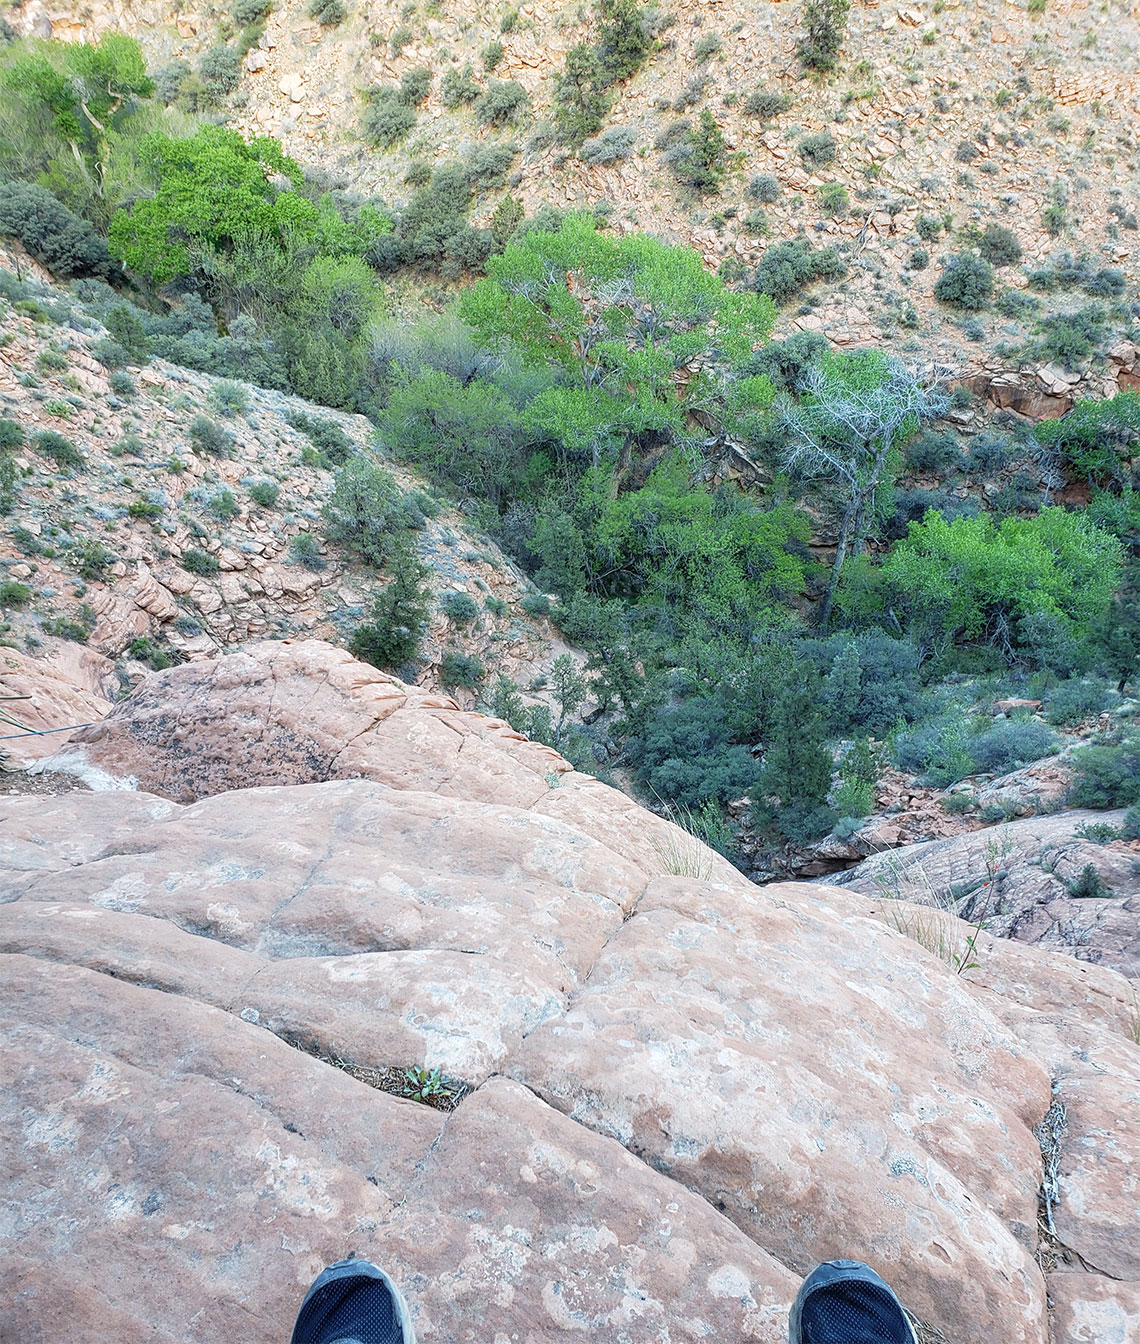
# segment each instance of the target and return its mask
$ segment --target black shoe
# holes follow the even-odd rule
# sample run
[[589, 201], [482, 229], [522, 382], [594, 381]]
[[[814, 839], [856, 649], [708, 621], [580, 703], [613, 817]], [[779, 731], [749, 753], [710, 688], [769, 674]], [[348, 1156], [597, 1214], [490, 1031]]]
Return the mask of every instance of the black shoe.
[[803, 1282], [789, 1317], [789, 1344], [916, 1344], [915, 1336], [899, 1300], [884, 1280], [863, 1262], [837, 1259], [817, 1266]]
[[327, 1267], [314, 1282], [303, 1301], [291, 1339], [291, 1344], [416, 1344], [407, 1305], [392, 1280], [374, 1264], [360, 1259], [347, 1259]]

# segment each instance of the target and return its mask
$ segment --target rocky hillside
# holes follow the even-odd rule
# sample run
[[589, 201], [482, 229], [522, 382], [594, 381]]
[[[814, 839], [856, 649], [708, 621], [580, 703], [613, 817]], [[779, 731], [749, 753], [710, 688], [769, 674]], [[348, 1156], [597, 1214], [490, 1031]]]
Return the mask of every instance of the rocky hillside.
[[[1140, 28], [1125, 6], [1091, 7], [1070, 0], [1024, 5], [998, 0], [853, 5], [838, 70], [824, 81], [805, 78], [793, 52], [801, 33], [800, 6], [775, 0], [746, 5], [720, 0], [680, 0], [659, 8], [658, 48], [621, 91], [606, 120], [607, 148], [569, 156], [549, 132], [556, 82], [570, 47], [591, 37], [588, 7], [563, 4], [349, 3], [340, 23], [310, 17], [320, 7], [282, 0], [254, 31], [225, 115], [240, 131], [280, 138], [288, 153], [336, 183], [397, 202], [407, 198], [409, 172], [484, 148], [509, 146], [514, 155], [509, 191], [532, 213], [544, 205], [605, 209], [618, 227], [646, 229], [698, 247], [711, 265], [756, 263], [770, 242], [805, 233], [817, 242], [841, 244], [849, 264], [846, 279], [785, 316], [786, 326], [822, 331], [835, 344], [893, 341], [902, 349], [961, 364], [978, 363], [979, 350], [1015, 348], [1033, 328], [1016, 310], [978, 314], [971, 332], [931, 298], [941, 256], [954, 233], [998, 223], [1014, 229], [1030, 267], [1068, 250], [1140, 278], [1135, 228], [1140, 205], [1136, 129], [1140, 98]], [[137, 35], [153, 68], [198, 58], [232, 38], [239, 24], [222, 7], [149, 3], [40, 6], [32, 0], [19, 13], [20, 30], [89, 41], [112, 29]], [[719, 192], [699, 199], [676, 182], [669, 158], [677, 121], [708, 108], [725, 136], [732, 171]], [[370, 146], [361, 137], [362, 94], [426, 67], [432, 82], [410, 133], [391, 150]], [[499, 121], [481, 113], [477, 96], [496, 80], [520, 84], [530, 102]], [[495, 189], [482, 200], [482, 217], [489, 219], [504, 192]], [[750, 94], [783, 95], [759, 114]], [[1016, 267], [999, 273], [1015, 290], [1026, 282]], [[458, 102], [444, 81], [474, 90]]]
[[589, 1333], [631, 1341], [780, 1340], [799, 1277], [821, 1257], [864, 1256], [890, 1277], [929, 1338], [957, 1344], [1075, 1344], [1132, 1338], [1140, 1323], [1140, 1261], [1132, 1229], [1140, 1215], [1140, 1019], [1130, 983], [1116, 973], [944, 924], [941, 945], [896, 932], [903, 903], [810, 884], [753, 887], [711, 850], [498, 723], [406, 686], [319, 642], [281, 643], [151, 675], [108, 721], [64, 749], [93, 775], [146, 789], [0, 800], [4, 836], [0, 903], [5, 1011], [4, 1178], [11, 1215], [2, 1232], [10, 1284], [0, 1308], [3, 1338], [48, 1340], [75, 1333], [132, 1341], [212, 1341], [285, 1339], [302, 1292], [321, 1265], [352, 1250], [383, 1262], [407, 1292], [422, 1341], [563, 1340]]
[[[18, 674], [29, 656], [46, 651], [69, 666], [73, 687], [106, 703], [150, 665], [205, 658], [244, 640], [308, 633], [345, 643], [387, 579], [327, 536], [321, 512], [334, 490], [335, 467], [324, 447], [332, 434], [341, 454], [373, 455], [370, 422], [248, 384], [231, 384], [160, 360], [112, 372], [90, 350], [107, 333], [44, 275], [40, 298], [6, 306], [0, 321], [0, 418], [18, 424], [25, 440], [14, 458], [19, 478], [0, 539], [0, 596], [5, 652], [0, 670], [7, 693], [19, 693]], [[536, 589], [492, 541], [471, 532], [461, 515], [395, 462], [384, 461], [416, 512], [416, 552], [430, 570], [431, 616], [418, 674], [423, 682], [438, 686], [446, 652], [477, 659], [489, 676], [501, 671], [526, 688], [544, 683], [553, 659], [568, 650], [547, 619], [526, 612], [521, 601]], [[58, 685], [52, 706], [30, 706], [35, 727], [72, 723], [69, 691]], [[27, 276], [35, 264], [9, 253], [8, 266]], [[80, 642], [88, 652], [64, 652], [62, 641]], [[461, 593], [460, 619], [444, 610]], [[48, 748], [24, 741], [16, 755]], [[474, 703], [471, 689], [456, 692]]]

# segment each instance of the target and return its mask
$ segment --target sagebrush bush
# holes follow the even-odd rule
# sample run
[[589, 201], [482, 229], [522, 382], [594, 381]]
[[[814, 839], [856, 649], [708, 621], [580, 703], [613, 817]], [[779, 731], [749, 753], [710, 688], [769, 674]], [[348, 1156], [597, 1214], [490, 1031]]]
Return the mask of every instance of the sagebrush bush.
[[462, 71], [448, 70], [441, 79], [440, 96], [444, 106], [451, 110], [474, 103], [481, 93], [481, 86], [474, 80], [472, 66], [466, 65]]
[[514, 124], [519, 114], [529, 103], [529, 97], [521, 84], [513, 80], [507, 81], [491, 80], [483, 94], [475, 101], [474, 110], [481, 121], [492, 126], [502, 126]]
[[612, 127], [605, 130], [598, 136], [586, 139], [583, 143], [580, 152], [580, 158], [586, 163], [603, 165], [619, 161], [629, 157], [633, 154], [636, 144], [634, 133], [630, 129], [623, 127]]
[[[311, 0], [307, 11], [310, 17], [323, 26], [329, 27], [338, 26], [347, 18], [348, 10], [343, 0]], [[395, 35], [393, 35], [393, 44], [394, 54]]]
[[83, 276], [113, 277], [120, 272], [103, 239], [87, 221], [80, 218], [42, 187], [22, 181], [0, 181], [0, 235], [17, 238], [27, 251], [61, 279]]
[[796, 48], [797, 57], [808, 67], [820, 71], [829, 71], [835, 67], [842, 44], [846, 21], [850, 6], [850, 0], [806, 0], [803, 12], [804, 33]]
[[321, 553], [317, 539], [311, 533], [301, 532], [291, 536], [286, 553], [286, 563], [293, 565], [298, 565], [313, 572], [318, 572], [327, 568], [327, 563]]
[[1074, 781], [1067, 796], [1071, 806], [1099, 809], [1129, 807], [1140, 803], [1140, 737], [1132, 737], [1119, 743], [1092, 745], [1078, 749], [1073, 757]]
[[265, 480], [253, 483], [249, 490], [251, 499], [260, 506], [264, 508], [274, 508], [279, 498], [280, 488], [276, 482]]
[[236, 441], [233, 434], [215, 421], [202, 414], [197, 414], [192, 421], [187, 431], [188, 436], [196, 451], [219, 457], [225, 457], [229, 455]]
[[1021, 259], [1022, 248], [1015, 234], [1009, 228], [996, 224], [989, 224], [979, 239], [978, 246], [981, 257], [993, 266], [998, 267], [1013, 265]]
[[837, 142], [830, 133], [825, 131], [806, 135], [800, 138], [796, 145], [806, 166], [810, 169], [826, 166], [836, 160]]
[[1101, 305], [1091, 304], [1077, 311], [1066, 313], [1057, 313], [1042, 319], [1038, 326], [1039, 335], [1033, 347], [1036, 357], [1058, 362], [1068, 367], [1072, 367], [1091, 356], [1108, 336], [1107, 314]]
[[477, 190], [492, 190], [505, 185], [507, 173], [518, 154], [518, 147], [514, 144], [480, 144], [472, 149], [466, 159], [466, 173], [468, 182]]
[[180, 561], [182, 568], [193, 574], [204, 577], [212, 576], [219, 573], [220, 567], [218, 560], [213, 555], [199, 548], [192, 547], [186, 549], [182, 554]]
[[845, 274], [846, 269], [836, 250], [830, 247], [817, 249], [806, 239], [794, 239], [774, 245], [766, 250], [754, 274], [753, 285], [757, 291], [767, 294], [778, 304], [784, 304], [810, 284], [821, 279], [835, 279]]
[[24, 430], [18, 422], [5, 418], [0, 418], [0, 452], [8, 452], [17, 450], [24, 445], [26, 436]]
[[1048, 722], [1056, 726], [1075, 726], [1106, 712], [1118, 698], [1111, 688], [1102, 682], [1082, 679], [1074, 679], [1060, 684], [1048, 692], [1044, 699], [1043, 713]]
[[371, 143], [387, 149], [393, 148], [408, 135], [416, 123], [416, 112], [402, 100], [397, 90], [389, 87], [377, 87], [366, 92], [367, 104], [361, 116], [361, 128], [363, 137]]
[[1008, 720], [1000, 722], [970, 739], [969, 748], [975, 771], [997, 774], [1003, 774], [1057, 752], [1060, 742], [1048, 726], [1036, 720]]
[[478, 617], [478, 606], [474, 598], [466, 592], [449, 592], [443, 596], [440, 602], [440, 608], [454, 624], [468, 624]]
[[443, 685], [449, 688], [460, 686], [474, 689], [485, 673], [484, 665], [478, 657], [455, 651], [448, 651], [443, 654], [440, 665], [440, 679]]
[[958, 435], [951, 429], [938, 430], [927, 427], [906, 444], [905, 455], [908, 467], [915, 472], [939, 474], [962, 465], [962, 446]]
[[773, 175], [767, 174], [755, 175], [750, 181], [747, 190], [749, 198], [761, 204], [772, 204], [779, 198], [781, 191], [781, 185], [779, 179]]
[[742, 106], [744, 114], [766, 120], [773, 118], [788, 110], [793, 105], [793, 98], [789, 95], [762, 87], [757, 89], [746, 98]]
[[34, 440], [34, 445], [37, 452], [53, 459], [59, 466], [81, 470], [85, 461], [83, 455], [75, 444], [63, 435], [53, 430], [44, 430], [37, 433]]
[[973, 758], [970, 751], [968, 726], [960, 712], [953, 710], [899, 733], [894, 742], [895, 760], [900, 769], [919, 776], [937, 787], [943, 788], [955, 783], [972, 772]]
[[232, 11], [233, 17], [238, 26], [244, 28], [254, 24], [266, 17], [270, 8], [270, 0], [235, 0]]
[[406, 71], [401, 79], [399, 87], [399, 96], [402, 102], [412, 107], [420, 107], [426, 102], [430, 92], [432, 77], [432, 71], [424, 65]]
[[992, 298], [994, 286], [993, 270], [989, 263], [972, 251], [952, 255], [948, 260], [945, 267], [934, 288], [935, 297], [942, 302], [967, 311], [975, 311], [984, 308]]

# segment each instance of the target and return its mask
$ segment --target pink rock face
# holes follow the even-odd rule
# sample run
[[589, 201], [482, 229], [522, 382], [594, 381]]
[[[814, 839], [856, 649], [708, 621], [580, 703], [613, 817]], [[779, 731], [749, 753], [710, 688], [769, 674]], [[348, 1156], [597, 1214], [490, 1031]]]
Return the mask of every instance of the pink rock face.
[[[1123, 1284], [1140, 1280], [1130, 1231], [1140, 1218], [1140, 1066], [1129, 981], [1107, 969], [984, 936], [968, 973], [888, 925], [881, 900], [831, 886], [754, 886], [689, 836], [491, 721], [414, 692], [321, 646], [279, 646], [154, 679], [81, 748], [105, 778], [143, 771], [194, 804], [125, 791], [0, 799], [0, 1010], [5, 1014], [2, 1175], [11, 1218], [0, 1230], [12, 1286], [0, 1302], [0, 1339], [54, 1341], [71, 1333], [126, 1342], [283, 1340], [306, 1285], [325, 1262], [354, 1250], [385, 1263], [407, 1290], [421, 1341], [781, 1341], [798, 1278], [823, 1257], [863, 1257], [891, 1279], [909, 1307], [956, 1344], [1050, 1341], [1049, 1293], [1070, 1344], [1092, 1320], [1130, 1321]], [[448, 1114], [367, 1087], [326, 1060], [381, 1070], [433, 1067], [468, 1090]], [[1034, 1130], [1056, 1096], [1067, 1104], [1048, 1285], [1037, 1260], [1041, 1152]], [[303, 777], [316, 760], [328, 781], [265, 783], [275, 767]], [[969, 930], [946, 916], [955, 947]], [[283, 743], [276, 767], [256, 754]]]
[[0, 707], [25, 727], [43, 735], [26, 735], [16, 725], [0, 723], [0, 761], [18, 769], [55, 753], [76, 725], [100, 720], [109, 710], [118, 685], [114, 665], [100, 654], [75, 643], [52, 639], [46, 652], [38, 658], [14, 649], [0, 648]]

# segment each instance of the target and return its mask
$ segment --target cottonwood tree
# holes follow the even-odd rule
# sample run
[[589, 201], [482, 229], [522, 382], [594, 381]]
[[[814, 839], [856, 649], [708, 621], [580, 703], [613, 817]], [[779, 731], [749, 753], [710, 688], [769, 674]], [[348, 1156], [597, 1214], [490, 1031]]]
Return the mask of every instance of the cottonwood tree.
[[943, 372], [938, 370], [929, 379], [875, 350], [828, 356], [804, 372], [798, 402], [786, 397], [777, 408], [777, 422], [786, 439], [782, 454], [784, 467], [805, 478], [830, 477], [844, 493], [836, 552], [819, 624], [827, 626], [846, 557], [861, 550], [883, 487], [891, 483], [899, 461], [898, 446], [917, 429], [921, 422], [941, 415], [950, 405]]

